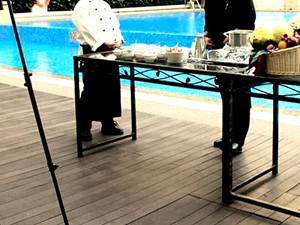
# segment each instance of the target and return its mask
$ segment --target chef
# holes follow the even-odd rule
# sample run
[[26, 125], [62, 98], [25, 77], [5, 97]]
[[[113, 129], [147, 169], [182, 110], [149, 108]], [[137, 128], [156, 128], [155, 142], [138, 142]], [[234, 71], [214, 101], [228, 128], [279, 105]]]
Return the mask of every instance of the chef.
[[[217, 49], [222, 48], [228, 41], [228, 40], [223, 33], [229, 31], [237, 29], [244, 30], [254, 30], [256, 18], [256, 11], [252, 0], [210, 0], [205, 2], [205, 23], [204, 27], [206, 40], [206, 47], [209, 49]], [[231, 149], [234, 156], [242, 153], [242, 149], [249, 129], [250, 123], [251, 95], [247, 94], [242, 94], [238, 92], [233, 94], [232, 103], [233, 104], [232, 111], [232, 128], [231, 126], [232, 138]], [[245, 85], [242, 79], [233, 79], [233, 90], [243, 90], [244, 93], [250, 93], [251, 89], [249, 85]], [[217, 77], [217, 84], [219, 84], [221, 97], [223, 99], [226, 95], [226, 88], [227, 79], [225, 76]], [[223, 147], [223, 140], [222, 138], [213, 142], [213, 146], [222, 149]]]
[[[83, 73], [83, 81], [84, 87], [81, 96], [79, 105], [80, 119], [79, 124], [81, 132], [81, 137], [83, 141], [92, 141], [92, 135], [91, 130], [93, 121], [98, 121], [102, 123], [101, 132], [105, 135], [122, 135], [123, 131], [113, 117], [121, 117], [121, 101], [119, 71], [119, 66], [106, 66], [105, 63], [101, 64], [101, 69], [99, 66], [96, 68], [86, 62], [84, 66], [89, 71]], [[80, 53], [87, 54], [97, 52], [109, 51], [121, 46], [124, 42], [120, 29], [120, 25], [118, 20], [108, 3], [102, 0], [80, 0], [76, 5], [73, 12], [72, 20], [78, 32], [77, 39], [80, 45]], [[113, 74], [118, 75], [113, 77]]]

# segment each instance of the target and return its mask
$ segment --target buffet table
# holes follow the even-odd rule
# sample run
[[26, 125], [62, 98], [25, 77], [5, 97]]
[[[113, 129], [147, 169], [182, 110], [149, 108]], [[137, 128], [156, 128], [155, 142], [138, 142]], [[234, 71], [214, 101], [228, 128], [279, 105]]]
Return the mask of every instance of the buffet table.
[[[220, 88], [215, 83], [215, 77], [226, 77], [223, 92], [224, 92], [222, 122], [222, 135], [224, 144], [222, 154], [222, 199], [224, 203], [230, 203], [235, 199], [266, 208], [295, 216], [300, 217], [300, 212], [295, 210], [240, 194], [237, 191], [241, 188], [271, 172], [275, 176], [278, 172], [278, 121], [279, 101], [300, 103], [300, 94], [298, 90], [300, 83], [300, 77], [296, 76], [268, 76], [267, 74], [263, 76], [253, 76], [246, 73], [247, 69], [247, 65], [238, 63], [226, 63], [201, 60], [194, 62], [175, 64], [170, 64], [165, 61], [157, 61], [153, 63], [140, 62], [135, 60], [128, 60], [116, 59], [112, 52], [98, 53], [79, 56], [74, 57], [75, 104], [76, 113], [77, 151], [78, 157], [83, 157], [83, 152], [100, 146], [127, 138], [137, 139], [136, 115], [135, 94], [135, 82], [144, 82], [199, 90], [199, 92], [204, 91], [219, 92]], [[98, 70], [103, 62], [113, 65], [119, 65], [120, 71], [119, 78], [129, 80], [130, 84], [131, 102], [131, 133], [100, 143], [96, 145], [83, 148], [80, 133], [80, 129], [78, 121], [79, 115], [78, 103], [80, 96], [79, 80], [80, 80], [79, 74], [85, 71]], [[233, 188], [231, 141], [232, 101], [233, 94], [240, 94], [249, 95], [258, 98], [269, 99], [273, 101], [273, 138], [272, 163], [270, 167], [256, 175], [250, 179], [234, 187]], [[232, 84], [236, 79], [245, 84], [245, 88], [251, 86], [251, 92], [247, 92], [242, 88], [234, 89]], [[272, 88], [271, 91], [266, 91], [263, 87], [269, 84]], [[87, 68], [83, 67], [85, 62], [94, 66]], [[283, 87], [289, 91], [282, 94], [280, 87]]]

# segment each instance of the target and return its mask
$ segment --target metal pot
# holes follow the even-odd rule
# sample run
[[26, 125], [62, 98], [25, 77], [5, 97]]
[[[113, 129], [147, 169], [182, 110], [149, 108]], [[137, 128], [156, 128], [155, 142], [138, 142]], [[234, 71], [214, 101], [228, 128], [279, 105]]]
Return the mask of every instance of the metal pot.
[[223, 34], [230, 39], [229, 40], [228, 44], [232, 47], [240, 47], [249, 46], [250, 44], [250, 40], [251, 34], [254, 32], [251, 30], [234, 30], [226, 32]]

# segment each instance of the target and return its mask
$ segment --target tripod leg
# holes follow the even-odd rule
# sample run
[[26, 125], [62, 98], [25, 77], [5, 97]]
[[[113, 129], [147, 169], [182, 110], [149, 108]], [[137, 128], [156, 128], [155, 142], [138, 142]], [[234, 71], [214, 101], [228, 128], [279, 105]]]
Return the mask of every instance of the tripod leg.
[[18, 47], [19, 52], [23, 67], [24, 73], [25, 82], [25, 86], [27, 87], [35, 117], [38, 128], [40, 135], [41, 140], [43, 145], [45, 156], [47, 160], [48, 167], [50, 172], [57, 196], [63, 218], [66, 225], [70, 225], [69, 224], [64, 207], [57, 180], [55, 175], [55, 171], [58, 167], [59, 166], [53, 164], [45, 135], [43, 127], [38, 108], [35, 97], [30, 78], [31, 74], [29, 74], [27, 68], [22, 48], [14, 16], [13, 10], [11, 4], [9, 0], [7, 0], [8, 4], [9, 11], [12, 23], [15, 36]]

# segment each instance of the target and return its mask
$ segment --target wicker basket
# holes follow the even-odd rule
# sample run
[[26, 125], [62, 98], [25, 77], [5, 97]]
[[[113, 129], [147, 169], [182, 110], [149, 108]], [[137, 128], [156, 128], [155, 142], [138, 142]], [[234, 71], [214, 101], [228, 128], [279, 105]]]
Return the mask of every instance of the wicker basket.
[[300, 45], [297, 45], [297, 46], [284, 49], [277, 51], [267, 55], [266, 64], [266, 73], [272, 75], [300, 75]]

